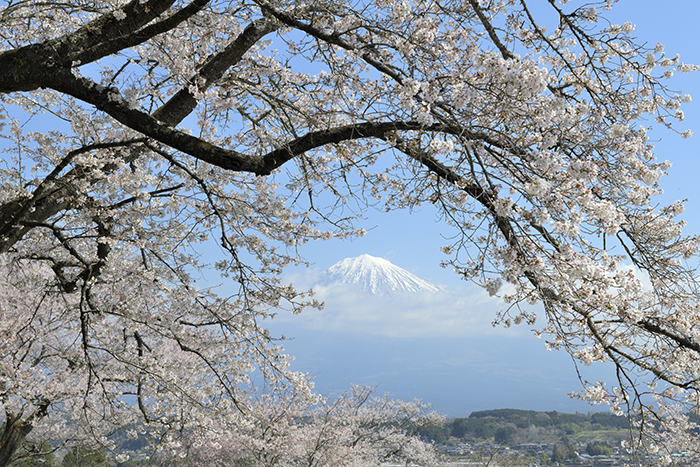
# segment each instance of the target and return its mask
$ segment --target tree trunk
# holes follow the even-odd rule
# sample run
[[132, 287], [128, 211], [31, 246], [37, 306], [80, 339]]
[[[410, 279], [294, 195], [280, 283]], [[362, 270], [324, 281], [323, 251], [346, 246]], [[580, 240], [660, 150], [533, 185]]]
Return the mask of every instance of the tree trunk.
[[11, 414], [7, 414], [0, 438], [0, 467], [5, 467], [9, 465], [13, 459], [13, 456], [33, 427], [31, 422], [16, 418]]

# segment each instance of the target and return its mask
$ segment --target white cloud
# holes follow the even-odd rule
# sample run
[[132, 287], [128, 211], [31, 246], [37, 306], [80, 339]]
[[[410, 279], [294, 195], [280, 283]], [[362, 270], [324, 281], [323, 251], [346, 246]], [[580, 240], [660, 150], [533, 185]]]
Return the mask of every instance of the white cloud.
[[492, 323], [498, 312], [508, 306], [496, 297], [490, 297], [486, 291], [473, 285], [464, 290], [429, 292], [408, 292], [389, 295], [374, 295], [362, 292], [350, 285], [335, 284], [330, 286], [315, 286], [315, 298], [325, 303], [324, 310], [308, 309], [296, 316], [281, 312], [275, 319], [278, 324], [289, 324], [301, 326], [307, 329], [350, 332], [395, 337], [458, 337], [492, 335], [518, 335], [529, 334], [530, 330], [525, 324], [507, 329], [501, 326], [493, 328]]
[[642, 289], [645, 293], [653, 290], [653, 286], [650, 279], [649, 274], [645, 271], [640, 269], [636, 266], [632, 264], [622, 264], [619, 269], [631, 271], [635, 278], [641, 282]]

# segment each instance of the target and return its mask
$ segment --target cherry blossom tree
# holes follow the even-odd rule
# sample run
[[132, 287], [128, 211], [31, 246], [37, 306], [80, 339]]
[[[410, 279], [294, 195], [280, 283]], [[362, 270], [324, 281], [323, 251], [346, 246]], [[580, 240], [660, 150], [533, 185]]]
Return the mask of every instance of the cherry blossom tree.
[[355, 387], [331, 403], [325, 400], [313, 406], [293, 393], [275, 397], [265, 396], [255, 402], [255, 416], [253, 423], [204, 442], [198, 440], [191, 444], [184, 444], [172, 453], [163, 452], [161, 465], [221, 466], [240, 465], [267, 467], [299, 466], [314, 467], [337, 466], [375, 466], [379, 463], [429, 466], [440, 465], [442, 461], [432, 444], [420, 440], [416, 434], [420, 429], [445, 423], [443, 417], [432, 411], [424, 403], [397, 401], [375, 396], [373, 388]]
[[[86, 0], [65, 2], [10, 0], [1, 10], [0, 95], [4, 148], [0, 177], [0, 333], [0, 401], [4, 418], [0, 447], [0, 466], [8, 464], [27, 435], [107, 444], [110, 432], [139, 423], [167, 443], [179, 433], [249, 424], [254, 417], [252, 373], [272, 390], [294, 391], [313, 401], [307, 378], [287, 371], [288, 358], [262, 325], [280, 306], [300, 311], [314, 299], [280, 280], [283, 267], [303, 261], [296, 248], [311, 240], [360, 235], [363, 231], [356, 214], [366, 208], [405, 209], [429, 202], [455, 231], [444, 264], [510, 304], [496, 320], [503, 323], [536, 323], [530, 304], [542, 303], [543, 335], [584, 364], [605, 360], [617, 369], [618, 388], [588, 382], [580, 397], [630, 412], [639, 432], [630, 449], [667, 438], [693, 446], [687, 411], [698, 413], [700, 331], [694, 268], [698, 239], [681, 235], [683, 203], [656, 208], [659, 180], [670, 163], [657, 161], [647, 137], [648, 125], [671, 126], [683, 119], [681, 104], [691, 98], [670, 92], [663, 83], [675, 73], [696, 70], [657, 45], [648, 47], [635, 41], [633, 24], [612, 25], [603, 18], [615, 0], [593, 3], [515, 0], [350, 0], [343, 2], [287, 0]], [[235, 285], [228, 294], [207, 287], [213, 270]], [[214, 241], [221, 247], [218, 259], [202, 258], [203, 247]]]

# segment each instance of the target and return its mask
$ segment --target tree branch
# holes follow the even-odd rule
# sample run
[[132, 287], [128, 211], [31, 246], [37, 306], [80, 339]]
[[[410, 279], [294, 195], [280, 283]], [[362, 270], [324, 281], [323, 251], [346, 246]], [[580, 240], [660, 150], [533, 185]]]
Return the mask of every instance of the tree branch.
[[[189, 84], [199, 85], [201, 89], [207, 89], [217, 80], [221, 78], [227, 69], [239, 62], [247, 51], [264, 36], [274, 31], [278, 27], [266, 19], [261, 19], [253, 22], [231, 43], [223, 50], [210, 59], [202, 66], [197, 75], [189, 80]], [[194, 110], [197, 104], [197, 100], [186, 86], [177, 93], [167, 102], [153, 113], [153, 117], [169, 125], [175, 126]]]
[[[89, 63], [101, 58], [119, 51], [142, 43], [158, 35], [169, 31], [193, 16], [209, 3], [210, 0], [194, 0], [188, 5], [167, 18], [145, 27], [139, 30], [130, 28], [130, 34], [119, 34], [103, 38], [97, 44], [79, 52], [73, 59], [82, 63]], [[126, 20], [130, 20], [131, 16], [128, 12]], [[170, 4], [175, 3], [170, 0]], [[142, 25], [146, 24], [141, 21]], [[162, 14], [163, 10], [158, 14]]]
[[[105, 14], [87, 24], [76, 31], [52, 40], [44, 42], [43, 46], [53, 51], [58, 59], [56, 65], [69, 66], [78, 61], [90, 62], [109, 54], [117, 52], [125, 47], [113, 48], [121, 41], [129, 41], [129, 36], [159, 16], [174, 4], [174, 0], [133, 0], [120, 9], [122, 13], [126, 15], [122, 20], [118, 19], [113, 12]], [[111, 48], [102, 46], [109, 43], [114, 44]], [[102, 45], [101, 53], [94, 53], [99, 50]]]

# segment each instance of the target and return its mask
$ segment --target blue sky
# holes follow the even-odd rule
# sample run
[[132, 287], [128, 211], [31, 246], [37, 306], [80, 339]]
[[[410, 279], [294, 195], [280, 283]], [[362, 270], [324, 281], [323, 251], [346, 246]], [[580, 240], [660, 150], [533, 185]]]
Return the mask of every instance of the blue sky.
[[[566, 353], [546, 350], [543, 340], [535, 339], [527, 325], [509, 329], [492, 328], [490, 323], [501, 304], [438, 265], [444, 257], [439, 249], [451, 231], [437, 221], [429, 205], [417, 211], [390, 213], [368, 212], [364, 227], [373, 227], [365, 237], [351, 241], [317, 242], [303, 247], [300, 253], [315, 264], [310, 270], [289, 272], [288, 278], [301, 283], [312, 281], [310, 277], [344, 258], [368, 254], [384, 258], [413, 273], [448, 288], [449, 295], [426, 305], [423, 313], [418, 306], [407, 311], [402, 303], [361, 307], [325, 296], [327, 307], [320, 315], [312, 311], [299, 316], [280, 315], [271, 325], [273, 333], [296, 337], [284, 346], [297, 358], [293, 368], [314, 374], [318, 392], [331, 397], [356, 384], [377, 386], [379, 392], [403, 399], [420, 398], [448, 416], [468, 416], [472, 411], [495, 408], [514, 408], [571, 412], [608, 409], [571, 399], [567, 394], [581, 390], [573, 363]], [[682, 198], [688, 200], [683, 218], [689, 223], [685, 233], [700, 233], [700, 192], [697, 155], [700, 136], [698, 102], [700, 98], [700, 74], [677, 75], [667, 83], [672, 90], [693, 95], [697, 101], [683, 106], [686, 118], [678, 130], [693, 129], [696, 136], [686, 140], [671, 131], [658, 128], [651, 133], [658, 160], [670, 159], [674, 164], [661, 182], [665, 193], [657, 202], [666, 204]], [[698, 18], [700, 14], [700, 3], [682, 1], [622, 0], [607, 16], [615, 23], [630, 21], [636, 25], [635, 36], [651, 45], [661, 41], [670, 57], [679, 52], [683, 62], [700, 64]], [[613, 381], [612, 369], [604, 365], [581, 368], [582, 375], [589, 380]]]

